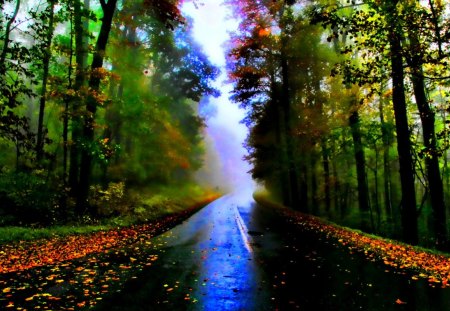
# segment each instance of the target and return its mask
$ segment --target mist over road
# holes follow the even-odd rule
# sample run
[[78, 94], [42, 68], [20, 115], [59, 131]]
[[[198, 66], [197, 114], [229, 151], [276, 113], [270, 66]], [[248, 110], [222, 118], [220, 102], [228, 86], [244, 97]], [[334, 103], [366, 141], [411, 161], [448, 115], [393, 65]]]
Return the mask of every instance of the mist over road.
[[411, 281], [409, 276], [386, 270], [385, 266], [368, 261], [358, 255], [350, 253], [314, 236], [299, 232], [270, 210], [255, 203], [249, 191], [222, 197], [209, 205], [180, 225], [153, 240], [153, 244], [159, 245], [159, 259], [135, 278], [126, 283], [122, 291], [107, 299], [97, 306], [99, 310], [385, 310], [450, 310], [450, 291], [430, 288], [425, 281]]

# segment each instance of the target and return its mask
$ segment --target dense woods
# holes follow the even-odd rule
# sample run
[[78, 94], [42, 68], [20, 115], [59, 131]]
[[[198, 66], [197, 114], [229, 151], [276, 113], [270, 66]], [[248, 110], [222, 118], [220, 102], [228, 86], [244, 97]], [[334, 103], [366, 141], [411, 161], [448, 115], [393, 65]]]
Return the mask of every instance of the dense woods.
[[121, 203], [130, 190], [140, 193], [145, 189], [160, 186], [174, 187], [191, 181], [193, 172], [201, 166], [203, 156], [202, 133], [204, 122], [197, 112], [198, 104], [202, 96], [219, 94], [210, 84], [218, 74], [218, 69], [211, 65], [191, 36], [188, 23], [179, 10], [177, 1], [65, 0], [9, 0], [1, 2], [0, 25], [0, 225], [45, 225], [80, 219], [88, 219], [122, 213], [125, 207]]
[[245, 122], [251, 130], [246, 145], [249, 152], [248, 159], [253, 165], [252, 176], [262, 183], [283, 203], [304, 212], [322, 216], [366, 231], [400, 239], [406, 242], [448, 250], [450, 182], [449, 155], [449, 60], [450, 4], [444, 1], [240, 1], [228, 1], [242, 20], [239, 31], [233, 36], [228, 57], [229, 76], [234, 85], [232, 99], [247, 111]]
[[[246, 145], [253, 176], [284, 204], [303, 212], [321, 216], [369, 232], [443, 250], [449, 249], [450, 147], [450, 70], [450, 4], [444, 1], [270, 1], [226, 0], [227, 4], [240, 19], [239, 29], [230, 39], [227, 63], [229, 78], [234, 87], [230, 98], [248, 112], [244, 122], [250, 130]], [[202, 130], [205, 121], [196, 113], [202, 97], [220, 95], [211, 83], [219, 74], [192, 37], [190, 23], [181, 14], [178, 1], [64, 0], [9, 0], [1, 2], [0, 27], [0, 211], [0, 225], [46, 225], [76, 220], [87, 220], [124, 213], [132, 204], [132, 195], [165, 186], [174, 188], [191, 182], [193, 174], [202, 164], [203, 152]]]

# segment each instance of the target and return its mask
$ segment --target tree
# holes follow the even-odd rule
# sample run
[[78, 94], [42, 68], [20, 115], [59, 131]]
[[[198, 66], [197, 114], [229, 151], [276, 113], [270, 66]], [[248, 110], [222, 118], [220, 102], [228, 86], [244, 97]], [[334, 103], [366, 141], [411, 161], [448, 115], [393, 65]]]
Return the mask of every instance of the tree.
[[44, 19], [48, 19], [47, 23], [48, 23], [47, 27], [41, 30], [45, 33], [45, 37], [42, 46], [43, 53], [42, 60], [42, 69], [43, 71], [39, 105], [39, 112], [37, 132], [36, 153], [37, 161], [41, 162], [44, 155], [44, 124], [43, 126], [46, 101], [47, 91], [47, 87], [49, 76], [49, 72], [51, 53], [51, 49], [54, 30], [54, 9], [56, 1], [54, 0], [49, 0], [48, 9], [42, 13]]

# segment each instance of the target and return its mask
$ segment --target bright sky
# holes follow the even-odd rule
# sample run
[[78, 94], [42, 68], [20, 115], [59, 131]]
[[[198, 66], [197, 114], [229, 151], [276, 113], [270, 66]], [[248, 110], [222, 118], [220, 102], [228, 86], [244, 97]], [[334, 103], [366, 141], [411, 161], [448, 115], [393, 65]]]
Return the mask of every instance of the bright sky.
[[[202, 0], [197, 9], [191, 1], [185, 3], [183, 7], [183, 12], [194, 19], [193, 33], [196, 39], [203, 47], [205, 53], [214, 65], [221, 67], [222, 71], [222, 75], [215, 85], [222, 91], [222, 96], [216, 99], [210, 101], [217, 106], [217, 115], [208, 120], [207, 134], [209, 135], [221, 161], [220, 169], [227, 180], [234, 189], [253, 185], [251, 178], [246, 172], [251, 168], [242, 158], [246, 152], [242, 145], [247, 135], [248, 130], [240, 121], [244, 118], [245, 112], [239, 109], [237, 104], [231, 103], [228, 98], [230, 97], [231, 86], [224, 83], [226, 78], [225, 69], [225, 52], [224, 44], [229, 38], [229, 32], [237, 29], [238, 21], [229, 18], [231, 15], [228, 9], [222, 4], [222, 0]], [[217, 180], [223, 180], [220, 176]]]

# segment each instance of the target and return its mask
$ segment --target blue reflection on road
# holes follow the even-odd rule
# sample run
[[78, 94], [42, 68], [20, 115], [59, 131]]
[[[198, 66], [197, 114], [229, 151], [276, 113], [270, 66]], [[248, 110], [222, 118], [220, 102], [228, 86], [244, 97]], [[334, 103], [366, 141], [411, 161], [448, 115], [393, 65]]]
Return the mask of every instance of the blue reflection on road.
[[198, 276], [190, 298], [194, 301], [190, 309], [197, 310], [256, 310], [261, 301], [260, 296], [262, 286], [260, 276], [253, 257], [253, 250], [247, 232], [246, 226], [240, 215], [239, 211], [251, 212], [254, 204], [248, 204], [249, 196], [245, 196], [247, 202], [240, 201], [239, 197], [229, 195], [207, 207], [203, 212], [209, 215], [202, 215], [202, 219], [207, 219], [208, 223], [201, 235], [195, 234], [199, 240], [194, 251], [199, 257], [198, 262]]

